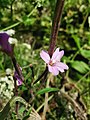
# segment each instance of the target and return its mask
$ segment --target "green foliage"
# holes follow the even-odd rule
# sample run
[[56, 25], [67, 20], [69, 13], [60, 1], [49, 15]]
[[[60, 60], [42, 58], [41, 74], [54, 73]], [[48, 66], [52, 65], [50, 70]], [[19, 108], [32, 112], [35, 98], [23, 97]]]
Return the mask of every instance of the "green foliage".
[[2, 8], [4, 8], [8, 6], [9, 5], [11, 4], [9, 3], [13, 1], [11, 0], [0, 0], [0, 8], [4, 7]]
[[81, 51], [80, 51], [82, 56], [88, 59], [89, 61], [90, 59], [90, 50], [87, 50], [81, 49]]
[[80, 38], [76, 35], [72, 35], [72, 37], [74, 40], [76, 44], [78, 49], [80, 49], [81, 45], [80, 44]]
[[90, 69], [89, 67], [85, 62], [81, 61], [75, 61], [71, 62], [71, 67], [73, 68], [82, 74], [86, 74]]
[[[32, 103], [32, 106], [35, 106], [35, 108], [40, 110], [41, 113], [44, 102], [44, 94], [47, 93], [50, 95], [56, 95], [55, 98], [50, 99], [49, 106], [51, 106], [50, 111], [47, 115], [47, 119], [54, 120], [74, 120], [73, 116], [74, 112], [73, 108], [68, 105], [66, 99], [62, 98], [62, 96], [58, 97], [59, 92], [61, 84], [62, 79], [61, 74], [57, 77], [51, 79], [50, 88], [45, 88], [45, 83], [43, 86], [42, 81], [40, 81], [33, 85], [33, 81], [38, 79], [38, 78], [45, 69], [45, 65], [43, 61], [42, 61], [40, 57], [40, 53], [41, 49], [48, 50], [49, 46], [50, 37], [52, 21], [55, 7], [56, 0], [0, 0], [0, 31], [5, 30], [11, 29], [11, 28], [15, 30], [15, 34], [11, 37], [15, 37], [18, 41], [18, 42], [14, 49], [15, 55], [17, 60], [19, 64], [22, 68], [22, 72], [25, 79], [23, 85], [18, 87], [18, 95], [22, 96], [27, 102]], [[90, 94], [89, 90], [90, 86], [90, 19], [89, 21], [90, 13], [90, 0], [66, 0], [65, 3], [58, 35], [57, 42], [56, 46], [65, 51], [65, 55], [61, 61], [65, 62], [69, 66], [69, 70], [66, 72], [65, 76], [68, 80], [78, 86], [80, 90], [80, 94], [82, 97], [87, 108], [87, 112], [90, 117]], [[15, 111], [15, 106], [11, 108], [9, 103], [8, 109], [6, 109], [9, 100], [13, 96], [12, 91], [13, 93], [13, 72], [14, 74], [13, 66], [9, 57], [0, 52], [0, 94], [1, 94], [0, 98], [1, 106], [0, 110], [5, 106], [3, 110], [9, 110], [6, 113], [2, 111], [4, 114], [0, 113], [0, 119], [2, 115], [3, 115], [2, 120], [3, 120], [9, 112], [7, 119], [13, 119], [11, 120], [20, 119], [26, 120], [29, 115], [31, 111], [31, 106], [27, 111], [24, 105], [20, 104], [19, 111], [19, 115], [17, 118]], [[76, 97], [76, 90], [68, 92]], [[11, 73], [8, 75], [6, 72], [7, 67], [11, 69]], [[34, 79], [32, 75], [32, 70], [30, 65], [32, 65], [34, 73]], [[34, 101], [32, 99], [34, 95]], [[27, 86], [26, 88], [25, 83]], [[6, 102], [7, 104], [5, 107]]]
[[56, 88], [45, 88], [35, 93], [38, 95], [40, 95], [45, 93], [50, 92], [58, 91], [60, 89]]
[[13, 105], [14, 103], [15, 105], [16, 101], [18, 101], [24, 104], [25, 105], [27, 105], [25, 100], [23, 98], [16, 96], [14, 97], [8, 102], [4, 108], [0, 113], [0, 118], [3, 120], [6, 118], [9, 113], [9, 112]]

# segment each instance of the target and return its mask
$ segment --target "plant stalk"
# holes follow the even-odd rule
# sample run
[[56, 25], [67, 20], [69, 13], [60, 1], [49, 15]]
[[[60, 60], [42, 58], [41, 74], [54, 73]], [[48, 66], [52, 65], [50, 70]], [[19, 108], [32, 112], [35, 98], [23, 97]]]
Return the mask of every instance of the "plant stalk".
[[48, 52], [51, 57], [52, 55], [53, 54], [56, 43], [58, 32], [60, 26], [62, 14], [64, 5], [64, 1], [66, 0], [57, 0], [56, 6], [54, 14], [54, 18], [52, 24], [51, 36], [50, 40], [50, 44]]

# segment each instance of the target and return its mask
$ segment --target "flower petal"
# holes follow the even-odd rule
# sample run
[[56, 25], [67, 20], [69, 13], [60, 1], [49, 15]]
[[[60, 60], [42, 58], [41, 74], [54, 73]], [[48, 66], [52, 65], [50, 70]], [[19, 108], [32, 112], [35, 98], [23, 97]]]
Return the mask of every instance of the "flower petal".
[[19, 86], [22, 85], [22, 81], [19, 79], [17, 79], [18, 83], [17, 85]]
[[50, 57], [48, 53], [43, 50], [40, 52], [40, 57], [47, 63], [49, 63]]
[[54, 64], [58, 67], [57, 68], [60, 72], [64, 72], [64, 68], [65, 69], [67, 70], [68, 68], [69, 67], [65, 64], [61, 62], [57, 62]]
[[59, 61], [61, 59], [64, 54], [64, 50], [63, 50], [59, 52]]
[[59, 62], [60, 66], [64, 69], [68, 70], [68, 66], [65, 64], [61, 62]]
[[12, 53], [12, 51], [13, 51], [11, 46], [8, 41], [10, 37], [7, 33], [0, 33], [0, 46], [2, 47], [3, 51], [7, 53], [8, 54]]
[[52, 58], [54, 61], [56, 57], [57, 57], [59, 53], [59, 48], [57, 48], [53, 54], [52, 57]]
[[60, 68], [62, 67], [57, 67], [57, 68], [60, 72], [64, 72], [64, 69]]
[[57, 48], [55, 52], [54, 52], [52, 56], [52, 60], [56, 61], [60, 61], [60, 60], [64, 54], [64, 51], [63, 50], [59, 52], [59, 48]]
[[[16, 70], [14, 73], [14, 77], [17, 81], [17, 85], [19, 86], [22, 85], [23, 82], [17, 72]], [[20, 70], [22, 74], [22, 68], [20, 66]]]
[[56, 66], [50, 66], [48, 63], [48, 68], [49, 72], [51, 72], [54, 76], [55, 74], [55, 76], [59, 74], [59, 71]]

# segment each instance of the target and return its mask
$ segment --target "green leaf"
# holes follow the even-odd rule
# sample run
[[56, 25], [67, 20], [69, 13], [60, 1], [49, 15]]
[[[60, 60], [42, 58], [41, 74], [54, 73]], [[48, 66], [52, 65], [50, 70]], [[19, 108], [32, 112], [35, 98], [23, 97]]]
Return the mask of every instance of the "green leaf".
[[79, 72], [83, 74], [87, 73], [90, 69], [89, 67], [85, 62], [81, 61], [74, 61], [72, 62], [71, 63], [71, 67], [78, 71]]
[[3, 120], [6, 118], [11, 108], [10, 105], [9, 101], [4, 108], [0, 113], [0, 119]]
[[90, 50], [86, 50], [82, 49], [80, 51], [82, 56], [88, 59], [90, 59]]
[[21, 114], [23, 114], [23, 112], [27, 109], [24, 107], [22, 107], [17, 111]]
[[76, 35], [72, 35], [72, 37], [74, 40], [78, 48], [79, 50], [80, 48], [80, 38]]
[[41, 90], [39, 90], [36, 94], [36, 95], [40, 95], [45, 93], [50, 92], [58, 91], [60, 89], [56, 88], [45, 88]]
[[26, 25], [31, 25], [35, 23], [36, 19], [34, 18], [29, 18], [28, 16], [24, 16], [22, 19], [22, 22]]

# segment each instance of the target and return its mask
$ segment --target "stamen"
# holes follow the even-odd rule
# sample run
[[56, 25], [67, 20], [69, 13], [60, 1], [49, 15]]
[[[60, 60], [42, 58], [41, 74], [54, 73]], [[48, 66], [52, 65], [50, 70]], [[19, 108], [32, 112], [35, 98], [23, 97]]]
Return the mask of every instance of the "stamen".
[[50, 60], [49, 63], [49, 65], [53, 66], [52, 65], [54, 64], [52, 60]]

